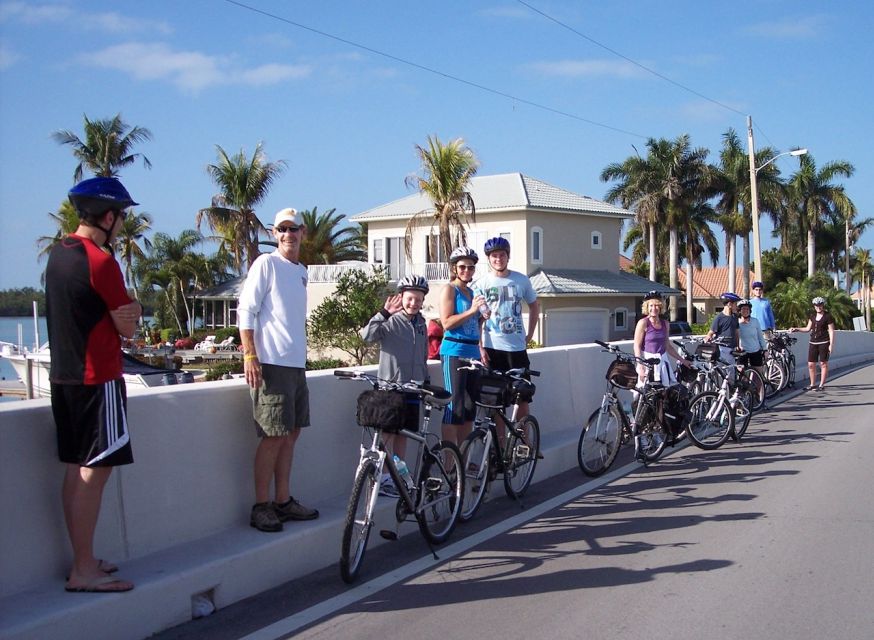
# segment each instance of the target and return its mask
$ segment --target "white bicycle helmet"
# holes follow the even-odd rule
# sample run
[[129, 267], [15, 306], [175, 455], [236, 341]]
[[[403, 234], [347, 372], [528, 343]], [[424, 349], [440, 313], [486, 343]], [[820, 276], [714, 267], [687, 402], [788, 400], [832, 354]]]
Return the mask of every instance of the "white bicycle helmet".
[[413, 290], [422, 292], [426, 295], [429, 291], [429, 285], [427, 279], [418, 275], [408, 275], [398, 281], [397, 288], [398, 292], [402, 293], [409, 290]]
[[472, 260], [475, 265], [478, 261], [478, 255], [474, 250], [466, 246], [461, 246], [454, 249], [450, 255], [449, 260], [449, 264], [455, 264], [460, 260], [466, 258]]
[[814, 298], [813, 297], [812, 304], [815, 305], [823, 305], [825, 304], [825, 300], [822, 296], [818, 296]]

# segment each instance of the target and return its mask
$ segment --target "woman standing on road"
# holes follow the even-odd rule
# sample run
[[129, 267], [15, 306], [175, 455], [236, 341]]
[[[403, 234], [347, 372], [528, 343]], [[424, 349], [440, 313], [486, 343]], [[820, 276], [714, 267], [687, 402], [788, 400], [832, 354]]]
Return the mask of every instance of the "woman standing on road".
[[[817, 295], [812, 301], [814, 311], [810, 314], [807, 325], [802, 328], [791, 327], [789, 332], [805, 332], [810, 334], [808, 353], [808, 369], [810, 384], [803, 389], [807, 391], [812, 390], [823, 391], [825, 386], [828, 373], [828, 362], [834, 346], [835, 332], [834, 318], [825, 309], [825, 299]], [[819, 361], [820, 369], [820, 381], [818, 386], [815, 385], [815, 373], [817, 360]]]
[[465, 365], [460, 362], [460, 358], [480, 359], [480, 307], [485, 306], [485, 298], [480, 295], [475, 296], [470, 287], [479, 257], [473, 249], [462, 246], [452, 251], [449, 260], [451, 281], [445, 286], [440, 295], [440, 318], [444, 333], [440, 351], [445, 388], [452, 394], [452, 399], [445, 411], [442, 430], [443, 438], [460, 446], [471, 431], [475, 413], [476, 383], [475, 372], [467, 369], [458, 370]]
[[[656, 291], [651, 291], [646, 294], [642, 307], [642, 312], [646, 315], [637, 322], [634, 337], [634, 352], [637, 357], [646, 359], [653, 358], [658, 358], [662, 361], [659, 367], [659, 377], [663, 385], [668, 386], [677, 382], [674, 369], [668, 356], [672, 356], [675, 360], [682, 361], [686, 366], [691, 366], [691, 362], [682, 358], [669, 338], [669, 324], [661, 318], [663, 303], [661, 294]], [[647, 368], [643, 365], [638, 365], [639, 384], [644, 385], [647, 375]]]

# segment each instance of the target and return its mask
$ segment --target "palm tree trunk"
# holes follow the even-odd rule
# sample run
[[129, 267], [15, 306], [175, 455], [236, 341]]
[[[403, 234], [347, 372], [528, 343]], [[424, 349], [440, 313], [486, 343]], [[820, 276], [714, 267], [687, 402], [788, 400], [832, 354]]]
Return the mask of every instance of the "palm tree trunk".
[[726, 243], [728, 251], [727, 261], [728, 271], [728, 290], [732, 292], [736, 290], [736, 234], [726, 232]]
[[[670, 241], [669, 262], [669, 278], [670, 286], [675, 289], [677, 288], [678, 251], [678, 232], [676, 226], [671, 226], [669, 232]], [[676, 298], [672, 298], [671, 303], [669, 316], [671, 321], [676, 321], [678, 315]]]
[[694, 323], [693, 298], [693, 274], [694, 270], [691, 257], [687, 257], [686, 272], [686, 321], [690, 326]]
[[649, 243], [649, 278], [652, 282], [656, 282], [656, 243], [655, 226], [651, 224], [648, 225]]
[[191, 312], [184, 292], [184, 288], [182, 280], [180, 278], [179, 283], [180, 294], [182, 298], [183, 305], [185, 309], [187, 320], [188, 335], [190, 335], [193, 327], [192, 323]]
[[815, 236], [813, 228], [808, 228], [807, 233], [807, 243], [808, 265], [808, 270], [807, 277], [812, 278], [815, 273]]
[[863, 280], [864, 292], [863, 297], [865, 308], [866, 328], [871, 332], [870, 318], [871, 320], [871, 307], [870, 284], [867, 274], [863, 274]]
[[[750, 243], [749, 234], [744, 234], [742, 237], [742, 261], [743, 265], [742, 274], [742, 281], [741, 285], [744, 298], [750, 298]], [[759, 278], [763, 277], [759, 274], [755, 275]]]
[[850, 245], [849, 222], [849, 217], [845, 217], [845, 249], [844, 253], [845, 291], [849, 296], [851, 290], [850, 273]]

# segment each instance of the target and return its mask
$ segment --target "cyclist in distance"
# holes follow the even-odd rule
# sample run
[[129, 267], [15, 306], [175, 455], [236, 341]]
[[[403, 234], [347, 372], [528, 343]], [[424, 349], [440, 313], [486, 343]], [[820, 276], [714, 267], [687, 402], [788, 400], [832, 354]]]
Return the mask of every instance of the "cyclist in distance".
[[[686, 366], [691, 366], [691, 362], [681, 357], [670, 340], [668, 324], [661, 316], [663, 309], [663, 300], [661, 294], [657, 291], [650, 291], [645, 295], [642, 307], [643, 317], [636, 324], [634, 336], [634, 352], [637, 357], [646, 359], [658, 358], [662, 361], [659, 367], [660, 373], [660, 379], [663, 385], [668, 386], [676, 382], [676, 376], [670, 360], [667, 356], [683, 362]], [[639, 387], [643, 385], [647, 376], [647, 369], [644, 365], [638, 364]]]
[[723, 311], [714, 317], [709, 330], [705, 337], [705, 341], [709, 342], [715, 338], [719, 338], [720, 358], [727, 363], [735, 362], [730, 352], [738, 347], [739, 341], [739, 325], [736, 313], [736, 305], [741, 298], [732, 292], [724, 292], [720, 297], [723, 304]]
[[440, 354], [445, 388], [452, 394], [452, 400], [445, 410], [442, 431], [443, 438], [460, 446], [470, 433], [476, 409], [474, 402], [476, 395], [476, 372], [462, 367], [459, 358], [479, 359], [482, 310], [487, 310], [485, 298], [480, 294], [476, 296], [470, 287], [478, 261], [478, 255], [473, 249], [462, 246], [453, 250], [449, 259], [450, 281], [441, 291], [439, 304], [440, 318], [443, 328], [443, 340], [440, 347]]
[[738, 303], [739, 321], [739, 346], [745, 353], [737, 359], [739, 363], [751, 366], [762, 375], [763, 379], [765, 375], [764, 366], [764, 356], [767, 345], [759, 320], [751, 315], [753, 305], [751, 300], [743, 299]]
[[[790, 328], [790, 332], [805, 332], [810, 334], [808, 353], [808, 369], [810, 384], [803, 389], [807, 391], [812, 390], [823, 391], [825, 386], [828, 373], [828, 362], [834, 346], [835, 334], [835, 325], [834, 318], [825, 309], [825, 299], [817, 295], [812, 301], [814, 310], [809, 316], [807, 325], [802, 328]], [[819, 361], [820, 373], [820, 381], [818, 386], [815, 385], [815, 373], [817, 360]]]
[[763, 332], [770, 332], [776, 329], [775, 317], [769, 300], [763, 295], [764, 286], [761, 281], [754, 281], [751, 286], [753, 296], [749, 301], [751, 304], [751, 317], [758, 320]]

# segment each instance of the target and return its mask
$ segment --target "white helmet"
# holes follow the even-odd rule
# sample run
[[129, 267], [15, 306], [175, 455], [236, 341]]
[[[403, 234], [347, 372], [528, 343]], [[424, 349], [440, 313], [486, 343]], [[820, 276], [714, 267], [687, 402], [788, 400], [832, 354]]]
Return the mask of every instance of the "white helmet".
[[424, 277], [416, 275], [408, 275], [398, 281], [397, 290], [401, 293], [410, 290], [420, 291], [427, 295], [429, 288], [428, 281]]
[[460, 246], [453, 250], [449, 258], [449, 264], [455, 264], [460, 260], [466, 258], [472, 260], [475, 265], [478, 261], [478, 255], [474, 250], [466, 246]]
[[814, 298], [813, 297], [812, 304], [815, 305], [821, 305], [825, 304], [825, 300], [822, 296], [818, 296]]

